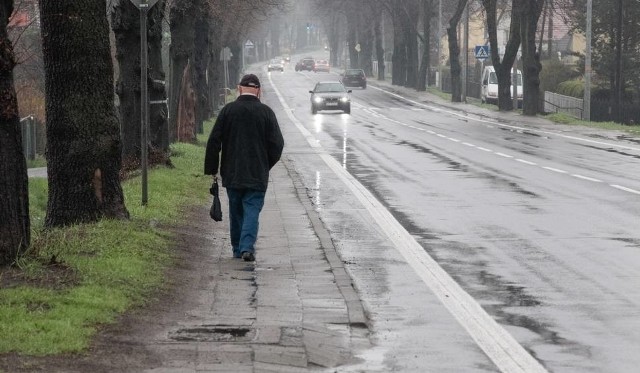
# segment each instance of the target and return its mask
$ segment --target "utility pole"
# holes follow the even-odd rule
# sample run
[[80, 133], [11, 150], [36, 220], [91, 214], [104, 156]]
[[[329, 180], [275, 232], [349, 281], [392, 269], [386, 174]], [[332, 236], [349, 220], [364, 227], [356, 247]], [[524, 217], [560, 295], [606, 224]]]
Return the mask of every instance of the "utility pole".
[[592, 29], [592, 0], [587, 0], [586, 27], [586, 42], [585, 65], [585, 71], [584, 76], [585, 82], [583, 102], [583, 120], [590, 121], [590, 111], [591, 89], [591, 76], [592, 72], [591, 61], [591, 51]]
[[441, 82], [442, 80], [441, 76], [442, 76], [440, 60], [441, 60], [441, 45], [442, 13], [442, 0], [439, 0], [438, 5], [438, 19], [437, 42], [437, 66], [438, 72], [436, 82], [436, 86], [442, 91], [442, 86]]

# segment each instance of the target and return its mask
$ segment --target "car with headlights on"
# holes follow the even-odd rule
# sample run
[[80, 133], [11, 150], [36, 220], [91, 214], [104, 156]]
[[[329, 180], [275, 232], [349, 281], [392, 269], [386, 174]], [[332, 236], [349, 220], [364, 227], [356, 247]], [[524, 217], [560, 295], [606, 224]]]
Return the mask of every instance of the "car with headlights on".
[[281, 59], [271, 59], [267, 67], [269, 72], [275, 70], [283, 72], [284, 70], [284, 66]]
[[351, 100], [350, 96], [351, 90], [347, 90], [341, 82], [337, 81], [323, 81], [316, 84], [313, 90], [309, 91], [311, 95], [310, 99], [311, 103], [311, 110], [312, 114], [316, 114], [319, 110], [340, 110], [349, 115], [351, 111]]

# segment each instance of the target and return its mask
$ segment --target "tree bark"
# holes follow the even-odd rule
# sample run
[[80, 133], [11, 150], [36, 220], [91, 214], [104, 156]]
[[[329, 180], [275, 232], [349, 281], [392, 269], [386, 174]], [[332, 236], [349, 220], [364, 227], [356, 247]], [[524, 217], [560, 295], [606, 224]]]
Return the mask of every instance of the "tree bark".
[[405, 42], [406, 40], [406, 72], [405, 87], [416, 88], [418, 77], [418, 35], [417, 30], [419, 11], [414, 11], [420, 7], [417, 2], [410, 0], [404, 0], [404, 13], [406, 17], [404, 24]]
[[407, 81], [407, 47], [406, 32], [404, 32], [405, 23], [407, 22], [405, 14], [402, 8], [403, 4], [402, 1], [393, 1], [392, 6], [393, 36], [394, 42], [392, 60], [392, 85], [396, 85], [405, 86]]
[[449, 22], [449, 26], [447, 30], [449, 49], [451, 77], [452, 102], [462, 102], [461, 91], [461, 67], [459, 59], [460, 53], [460, 49], [457, 36], [457, 28], [466, 5], [467, 0], [459, 0], [457, 7]]
[[[141, 133], [140, 100], [141, 96], [140, 77], [141, 72], [140, 45], [140, 11], [128, 0], [116, 0], [111, 15], [111, 24], [116, 40], [116, 56], [118, 63], [119, 73], [116, 85], [116, 92], [119, 98], [119, 112], [122, 123], [121, 132], [123, 147], [123, 164], [125, 169], [133, 169], [139, 167], [141, 156]], [[162, 64], [162, 33], [161, 24], [163, 17], [166, 0], [160, 0], [148, 13], [148, 71], [147, 75], [148, 83], [148, 100], [157, 102], [166, 100], [165, 76]], [[167, 163], [169, 158], [168, 124], [167, 119], [168, 112], [166, 104], [149, 104], [149, 140], [150, 152], [155, 155], [149, 158], [150, 163]]]
[[30, 244], [30, 225], [28, 185], [28, 180], [26, 162], [22, 147], [21, 127], [16, 93], [14, 85], [13, 72], [16, 62], [12, 44], [7, 34], [7, 26], [8, 20], [13, 10], [13, 1], [4, 1], [0, 6], [0, 150], [0, 266], [11, 264], [20, 255], [25, 251]]
[[422, 40], [423, 44], [423, 51], [418, 76], [416, 88], [417, 91], [426, 91], [428, 76], [428, 71], [430, 64], [430, 38], [431, 20], [433, 16], [433, 7], [432, 0], [421, 0], [423, 23], [423, 36]]
[[163, 25], [167, 0], [159, 0], [156, 4], [150, 11], [148, 15], [148, 43], [149, 47], [148, 58], [149, 100], [157, 102], [149, 106], [149, 122], [151, 150], [153, 156], [149, 158], [152, 164], [165, 163], [169, 163], [170, 159], [168, 118], [169, 112], [167, 94], [166, 73], [163, 66], [162, 55]]
[[386, 67], [384, 57], [384, 51], [382, 38], [384, 37], [382, 34], [382, 15], [380, 10], [379, 12], [375, 12], [374, 25], [375, 43], [376, 53], [376, 57], [378, 64], [378, 80], [385, 80], [385, 71]]
[[196, 133], [203, 133], [204, 129], [203, 122], [209, 118], [211, 113], [208, 109], [209, 93], [207, 82], [207, 68], [209, 64], [209, 33], [210, 26], [208, 13], [205, 4], [200, 3], [201, 9], [197, 12], [198, 16], [195, 22], [194, 59], [192, 70], [192, 82], [194, 91], [195, 105], [195, 125]]
[[358, 63], [358, 53], [355, 48], [358, 43], [357, 26], [357, 14], [354, 14], [351, 16], [356, 18], [356, 22], [348, 22], [347, 27], [347, 44], [349, 59], [349, 68], [359, 68]]
[[523, 77], [523, 115], [535, 116], [538, 111], [540, 95], [540, 83], [539, 74], [542, 68], [539, 54], [536, 50], [536, 33], [538, 20], [544, 4], [544, 0], [532, 0], [524, 2], [525, 10], [523, 8], [522, 19], [520, 26], [520, 30], [522, 45]]
[[[487, 17], [487, 26], [489, 37], [491, 58], [498, 80], [498, 109], [501, 111], [509, 111], [513, 109], [513, 102], [511, 98], [511, 69], [514, 63], [520, 44], [520, 11], [512, 11], [510, 29], [509, 39], [505, 48], [505, 52], [502, 62], [498, 53], [497, 32], [496, 0], [483, 0], [483, 4]], [[522, 4], [519, 2], [527, 0], [514, 0], [513, 5], [513, 9], [522, 9]]]
[[109, 30], [106, 14], [106, 0], [78, 0], [71, 2], [62, 2], [58, 0], [39, 0], [45, 72], [46, 99], [47, 159], [49, 190], [45, 226], [52, 227], [99, 220], [104, 217], [111, 218], [128, 218], [129, 214], [125, 206], [120, 180], [121, 158], [122, 147], [119, 130], [119, 121], [114, 102], [113, 68], [110, 49]]
[[177, 131], [178, 107], [180, 99], [180, 93], [183, 85], [182, 80], [183, 74], [188, 63], [193, 57], [195, 38], [195, 34], [192, 20], [196, 19], [196, 13], [193, 1], [172, 1], [170, 9], [170, 28], [171, 36], [170, 57], [171, 63], [170, 67], [169, 102], [169, 142], [175, 141], [177, 137]]
[[366, 7], [366, 3], [362, 2], [360, 5], [360, 9], [362, 10], [363, 22], [360, 22], [359, 38], [361, 49], [359, 56], [360, 62], [360, 68], [364, 70], [366, 76], [372, 76], [373, 68], [372, 61], [374, 41], [374, 23], [369, 21], [375, 17], [370, 7]]

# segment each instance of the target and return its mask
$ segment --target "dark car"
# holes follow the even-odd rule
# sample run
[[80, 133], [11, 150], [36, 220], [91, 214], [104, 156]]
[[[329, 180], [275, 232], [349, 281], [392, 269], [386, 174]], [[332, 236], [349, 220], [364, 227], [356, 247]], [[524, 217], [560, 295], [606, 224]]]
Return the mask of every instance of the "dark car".
[[315, 67], [315, 61], [312, 57], [307, 57], [302, 59], [297, 63], [295, 67], [295, 71], [301, 71], [305, 70], [309, 71], [313, 71]]
[[367, 85], [367, 81], [365, 73], [362, 69], [347, 69], [342, 76], [341, 80], [344, 85], [348, 87], [360, 87], [363, 89], [365, 89]]
[[337, 81], [328, 81], [326, 82], [318, 82], [312, 91], [308, 91], [311, 93], [311, 110], [312, 114], [316, 114], [319, 110], [340, 110], [350, 115], [351, 103], [350, 94], [352, 90], [347, 90], [341, 82]]

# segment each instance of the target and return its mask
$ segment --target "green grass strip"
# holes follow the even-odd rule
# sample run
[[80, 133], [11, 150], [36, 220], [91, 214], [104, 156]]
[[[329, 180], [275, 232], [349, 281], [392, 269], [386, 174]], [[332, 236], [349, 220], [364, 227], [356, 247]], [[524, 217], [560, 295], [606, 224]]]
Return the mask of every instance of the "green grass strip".
[[[210, 179], [202, 174], [205, 142], [212, 125], [207, 122], [204, 134], [199, 136], [197, 144], [172, 144], [172, 167], [161, 167], [150, 170], [148, 181], [148, 205], [141, 207], [141, 181], [139, 177], [123, 182], [126, 205], [132, 217], [127, 221], [105, 220], [90, 224], [81, 224], [58, 229], [44, 230], [43, 223], [46, 211], [47, 195], [47, 179], [30, 179], [30, 210], [32, 225], [32, 245], [27, 254], [17, 260], [21, 275], [32, 280], [20, 286], [0, 289], [0, 353], [14, 352], [27, 355], [47, 355], [81, 351], [87, 348], [99, 325], [113, 322], [119, 314], [148, 301], [163, 284], [165, 270], [174, 263], [169, 227], [187, 223], [185, 213], [190, 206], [208, 204]], [[50, 264], [53, 257], [68, 277], [58, 278], [57, 286], [51, 286], [52, 281], [39, 282], [43, 277], [52, 275]]]

